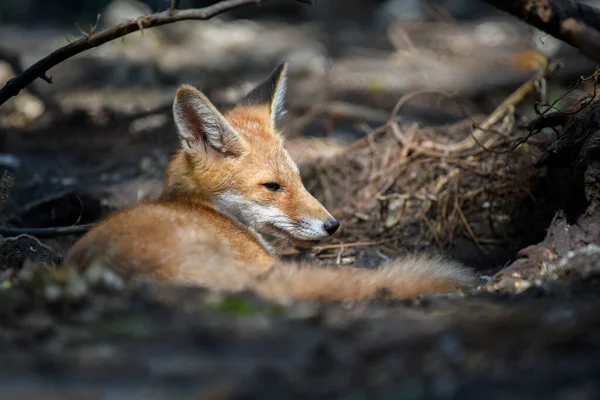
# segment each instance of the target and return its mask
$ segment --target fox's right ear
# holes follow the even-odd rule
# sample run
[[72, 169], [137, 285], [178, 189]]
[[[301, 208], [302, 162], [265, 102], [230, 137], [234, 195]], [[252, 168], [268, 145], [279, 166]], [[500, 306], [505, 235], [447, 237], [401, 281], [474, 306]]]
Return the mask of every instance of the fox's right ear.
[[246, 95], [240, 104], [252, 106], [267, 106], [272, 125], [275, 127], [278, 123], [286, 114], [285, 104], [285, 100], [287, 89], [287, 63], [282, 63], [264, 80]]
[[174, 120], [178, 130], [182, 145], [185, 151], [207, 150], [206, 145], [224, 155], [238, 156], [243, 152], [243, 142], [235, 130], [203, 93], [189, 85], [183, 85], [177, 90], [173, 106]]

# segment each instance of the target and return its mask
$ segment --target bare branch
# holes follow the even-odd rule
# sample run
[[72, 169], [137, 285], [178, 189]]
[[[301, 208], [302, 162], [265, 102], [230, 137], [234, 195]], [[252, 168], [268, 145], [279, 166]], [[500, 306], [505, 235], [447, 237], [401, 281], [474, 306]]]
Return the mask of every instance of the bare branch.
[[[59, 49], [37, 62], [17, 76], [9, 80], [0, 90], [0, 106], [38, 78], [47, 79], [46, 72], [51, 68], [75, 55], [136, 31], [141, 30], [185, 20], [206, 20], [224, 12], [237, 8], [250, 5], [258, 5], [270, 0], [225, 0], [213, 5], [198, 9], [176, 10], [168, 10], [136, 19], [119, 25], [113, 28], [90, 34]], [[291, 0], [298, 2], [307, 3], [307, 0]]]
[[592, 60], [600, 62], [600, 43], [598, 39], [600, 32], [600, 10], [594, 7], [575, 0], [482, 0], [485, 2], [516, 17], [537, 28], [577, 48]]
[[52, 84], [53, 83], [51, 75], [50, 77], [46, 75], [46, 73], [45, 72], [40, 75], [40, 77], [41, 79], [50, 84]]
[[[0, 48], [0, 61], [4, 61], [8, 63], [13, 70], [16, 75], [22, 74], [24, 70], [19, 55], [7, 49]], [[40, 91], [33, 85], [29, 87], [29, 92], [40, 100], [49, 108], [57, 109], [57, 105], [51, 97]], [[40, 77], [48, 82], [47, 77], [51, 82], [51, 77], [48, 77], [45, 73]]]
[[84, 233], [91, 229], [95, 224], [87, 224], [62, 227], [36, 228], [18, 228], [0, 227], [0, 235], [7, 237], [16, 236], [23, 234], [25, 234], [37, 237], [52, 237]]
[[169, 10], [175, 10], [179, 8], [179, 0], [170, 0], [170, 3]]

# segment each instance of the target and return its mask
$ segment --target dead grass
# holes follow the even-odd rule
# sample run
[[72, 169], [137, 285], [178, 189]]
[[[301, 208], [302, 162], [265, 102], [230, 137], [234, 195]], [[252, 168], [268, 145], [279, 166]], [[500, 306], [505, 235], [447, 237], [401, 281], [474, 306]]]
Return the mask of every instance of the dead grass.
[[[543, 175], [543, 171], [533, 169], [531, 159], [539, 154], [538, 146], [526, 143], [527, 133], [520, 131], [515, 122], [515, 106], [536, 90], [544, 98], [545, 78], [556, 69], [543, 55], [536, 53], [536, 74], [513, 92], [487, 117], [474, 117], [447, 91], [426, 89], [408, 93], [399, 100], [386, 124], [343, 150], [336, 147], [330, 156], [314, 157], [302, 167], [305, 184], [342, 222], [342, 228], [333, 243], [316, 247], [312, 251], [321, 258], [335, 259], [337, 264], [356, 262], [355, 256], [343, 257], [348, 248], [374, 246], [385, 256], [395, 256], [407, 251], [434, 250], [446, 251], [454, 246], [457, 238], [466, 239], [484, 256], [491, 247], [505, 246], [514, 230], [514, 222], [519, 222], [521, 230], [530, 228], [527, 220], [515, 221], [520, 215], [520, 208], [526, 200], [536, 202], [532, 189]], [[417, 97], [432, 94], [442, 96], [454, 101], [468, 118], [458, 123], [434, 128], [396, 122], [398, 113], [405, 104]]]
[[[475, 142], [472, 146], [456, 146], [472, 135], [474, 121], [470, 119], [456, 124], [432, 128], [409, 124], [402, 125], [392, 122], [331, 157], [324, 157], [302, 165], [304, 181], [309, 191], [317, 196], [342, 222], [342, 228], [331, 244], [318, 246], [312, 250], [320, 257], [343, 263], [343, 251], [354, 247], [375, 246], [387, 256], [395, 256], [407, 251], [435, 247], [441, 250], [450, 248], [458, 236], [466, 237], [483, 252], [486, 245], [502, 245], [507, 227], [522, 201], [531, 196], [530, 189], [544, 173], [531, 167], [528, 145], [512, 149], [518, 135], [510, 112], [490, 129], [494, 139], [487, 139], [485, 147]], [[356, 260], [352, 257], [347, 257], [348, 264]]]

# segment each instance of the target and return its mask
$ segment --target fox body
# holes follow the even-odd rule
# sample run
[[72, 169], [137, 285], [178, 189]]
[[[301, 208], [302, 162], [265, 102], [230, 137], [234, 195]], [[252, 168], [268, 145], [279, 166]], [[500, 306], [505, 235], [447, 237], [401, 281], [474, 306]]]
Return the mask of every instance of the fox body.
[[173, 106], [173, 115], [182, 146], [170, 162], [163, 191], [157, 200], [139, 204], [109, 216], [80, 239], [67, 255], [66, 263], [83, 269], [95, 264], [110, 268], [125, 276], [141, 275], [162, 281], [236, 291], [250, 289], [272, 298], [352, 299], [377, 296], [382, 293], [397, 298], [411, 297], [423, 293], [451, 292], [474, 284], [474, 277], [468, 270], [455, 263], [440, 258], [423, 256], [392, 261], [375, 270], [338, 267], [322, 267], [275, 262], [275, 253], [267, 237], [286, 238], [298, 242], [314, 242], [332, 235], [340, 224], [304, 187], [297, 166], [283, 146], [283, 139], [277, 130], [277, 124], [285, 112], [286, 66], [282, 64], [231, 110], [223, 114], [216, 109], [204, 94], [191, 86], [183, 85], [178, 89]]

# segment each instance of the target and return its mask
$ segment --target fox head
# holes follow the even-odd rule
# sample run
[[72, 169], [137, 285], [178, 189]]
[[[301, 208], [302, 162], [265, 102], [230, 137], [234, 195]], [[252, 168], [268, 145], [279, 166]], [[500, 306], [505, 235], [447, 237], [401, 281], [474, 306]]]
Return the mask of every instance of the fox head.
[[173, 113], [182, 148], [170, 166], [167, 175], [167, 188], [184, 196], [192, 196], [211, 203], [216, 209], [241, 225], [260, 233], [268, 233], [298, 241], [316, 241], [331, 235], [338, 229], [340, 223], [305, 189], [297, 166], [283, 146], [283, 138], [277, 129], [277, 124], [285, 113], [284, 102], [286, 91], [286, 64], [282, 64], [254, 89], [237, 105], [225, 114], [220, 113], [204, 94], [191, 86], [183, 85], [178, 89], [173, 106]]

